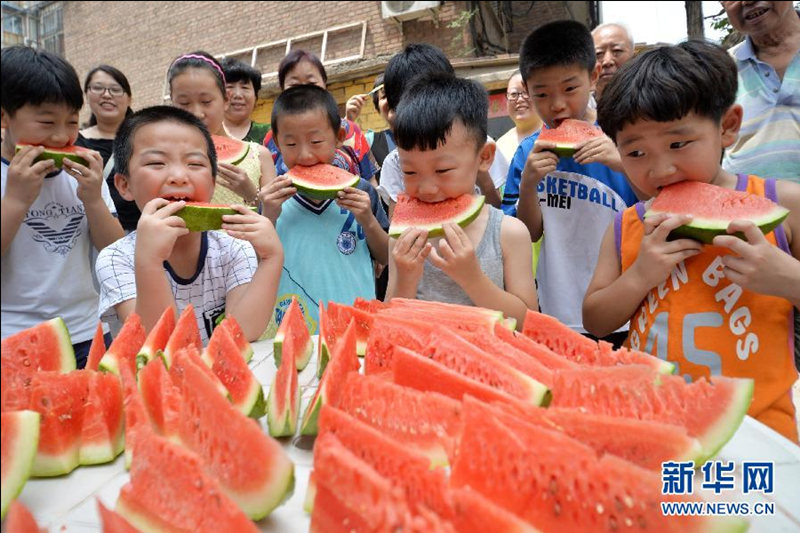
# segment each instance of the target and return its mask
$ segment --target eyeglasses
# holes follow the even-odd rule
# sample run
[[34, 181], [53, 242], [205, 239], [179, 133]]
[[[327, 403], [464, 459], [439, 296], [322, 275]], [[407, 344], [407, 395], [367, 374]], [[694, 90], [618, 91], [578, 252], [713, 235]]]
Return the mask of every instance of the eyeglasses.
[[511, 101], [515, 101], [519, 99], [527, 100], [530, 98], [528, 93], [526, 92], [518, 92], [514, 91], [516, 92], [510, 92], [506, 93], [506, 96], [507, 100]]
[[119, 86], [111, 86], [107, 87], [102, 85], [93, 85], [88, 85], [88, 91], [93, 94], [97, 95], [101, 95], [108, 91], [111, 96], [117, 97], [122, 96], [125, 92], [123, 88]]

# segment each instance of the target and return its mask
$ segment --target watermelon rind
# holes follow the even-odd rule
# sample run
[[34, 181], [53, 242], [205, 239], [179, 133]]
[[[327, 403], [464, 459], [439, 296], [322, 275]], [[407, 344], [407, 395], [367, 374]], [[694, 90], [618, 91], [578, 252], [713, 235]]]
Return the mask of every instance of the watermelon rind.
[[325, 384], [320, 385], [321, 390], [312, 398], [305, 411], [302, 418], [301, 424], [300, 435], [313, 436], [318, 434], [318, 421], [325, 394]]
[[333, 199], [337, 197], [338, 192], [347, 187], [356, 187], [361, 177], [354, 175], [349, 181], [333, 185], [324, 186], [292, 176], [290, 172], [290, 177], [292, 180], [292, 185], [296, 188], [298, 192], [307, 197], [318, 200]]
[[[699, 465], [714, 457], [719, 451], [732, 437], [742, 422], [751, 404], [755, 382], [751, 379], [739, 378], [735, 380], [736, 386], [729, 402], [725, 407], [724, 415], [719, 417], [715, 425], [710, 427], [700, 435], [696, 437], [700, 442], [703, 452], [702, 459], [695, 464]], [[716, 382], [713, 376], [710, 380], [712, 385]], [[729, 381], [735, 379], [731, 377]]]
[[457, 224], [463, 228], [467, 226], [476, 219], [481, 212], [485, 202], [485, 197], [482, 195], [475, 195], [471, 204], [467, 209], [452, 218], [429, 224], [402, 224], [394, 222], [390, 225], [389, 232], [389, 236], [395, 238], [399, 237], [408, 227], [415, 227], [428, 230], [428, 238], [432, 238], [444, 235], [443, 223], [452, 222]]
[[[5, 517], [10, 504], [21, 492], [31, 473], [38, 446], [40, 425], [40, 415], [37, 411], [25, 410], [3, 413], [3, 417], [13, 417], [15, 421], [15, 437], [8, 442], [9, 449], [3, 449], [3, 474], [1, 494], [2, 502], [2, 517]], [[2, 428], [4, 432], [11, 429]]]
[[[313, 352], [313, 342], [309, 337], [309, 340], [296, 360], [296, 370], [301, 371], [307, 366]], [[274, 360], [276, 367], [279, 367], [282, 359], [283, 345], [285, 341], [285, 337], [284, 332], [279, 331], [273, 339], [273, 348]]]
[[[228, 207], [212, 205], [195, 205], [187, 204], [184, 208], [178, 211], [176, 215], [185, 221], [188, 231], [208, 231], [221, 229], [223, 223], [222, 218], [225, 215], [234, 215], [239, 213], [233, 209]], [[250, 207], [251, 210], [255, 211], [256, 207]]]
[[[62, 169], [63, 167], [63, 159], [69, 159], [74, 162], [82, 165], [88, 167], [89, 165], [88, 161], [83, 157], [72, 151], [64, 151], [51, 147], [46, 147], [44, 151], [34, 160], [35, 162], [47, 160], [52, 160], [57, 168]], [[15, 145], [15, 153], [19, 152], [22, 148], [22, 145]]]
[[[212, 140], [214, 145], [218, 163], [237, 165], [245, 159], [249, 153], [250, 149], [250, 143], [241, 141], [228, 136], [216, 135], [212, 135]], [[230, 154], [226, 157], [220, 153], [220, 147], [226, 150], [230, 150], [237, 146], [239, 150]]]
[[547, 150], [556, 154], [560, 158], [571, 158], [577, 150], [576, 144], [566, 143], [558, 143], [554, 148]]

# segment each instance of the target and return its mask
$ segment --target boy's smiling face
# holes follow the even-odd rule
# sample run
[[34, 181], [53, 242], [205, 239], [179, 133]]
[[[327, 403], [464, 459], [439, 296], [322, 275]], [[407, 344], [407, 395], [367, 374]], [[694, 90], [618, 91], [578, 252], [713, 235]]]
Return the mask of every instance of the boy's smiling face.
[[115, 182], [122, 198], [135, 201], [140, 210], [148, 202], [155, 198], [201, 202], [208, 202], [213, 194], [214, 186], [211, 163], [207, 152], [208, 148], [204, 136], [197, 128], [171, 121], [162, 121], [141, 126], [134, 133], [132, 154], [129, 163], [129, 176], [115, 175]]
[[494, 154], [494, 145], [483, 142], [477, 149], [475, 139], [460, 121], [456, 119], [447, 135], [443, 144], [438, 145], [436, 149], [424, 151], [417, 148], [410, 150], [404, 150], [398, 147], [401, 168], [404, 175], [405, 191], [412, 197], [424, 202], [433, 203], [457, 197], [463, 194], [473, 193], [478, 171], [487, 170], [491, 165]]
[[615, 138], [626, 174], [636, 187], [649, 196], [655, 196], [662, 187], [682, 181], [698, 181], [723, 186], [731, 180], [731, 175], [721, 169], [720, 160], [723, 149], [731, 145], [736, 139], [741, 121], [742, 108], [735, 104], [724, 114], [719, 125], [712, 119], [692, 112], [678, 120], [663, 122], [642, 119], [624, 125]]
[[562, 66], [554, 66], [535, 69], [531, 73], [526, 81], [527, 88], [536, 111], [549, 128], [556, 128], [564, 119], [573, 119], [584, 120], [589, 99], [592, 84], [596, 81], [598, 73], [596, 69], [591, 72], [577, 64]]
[[21, 107], [12, 116], [2, 110], [2, 125], [5, 130], [3, 142], [2, 155], [9, 160], [13, 158], [15, 144], [22, 143], [59, 148], [74, 144], [79, 132], [79, 111], [71, 108], [65, 104], [47, 103], [37, 105], [27, 104]]
[[340, 128], [334, 132], [329, 118], [324, 109], [318, 108], [295, 114], [286, 114], [279, 117], [279, 127], [275, 141], [280, 151], [286, 165], [290, 169], [296, 165], [305, 166], [310, 166], [320, 163], [329, 164], [333, 162], [337, 147], [344, 135], [344, 130]]

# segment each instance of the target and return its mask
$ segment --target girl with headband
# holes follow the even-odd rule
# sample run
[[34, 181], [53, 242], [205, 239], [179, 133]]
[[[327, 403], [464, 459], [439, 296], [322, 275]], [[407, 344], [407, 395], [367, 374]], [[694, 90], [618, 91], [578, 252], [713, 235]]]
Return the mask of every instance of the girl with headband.
[[[221, 65], [214, 57], [202, 50], [179, 56], [168, 69], [168, 80], [172, 104], [193, 114], [203, 121], [212, 136], [229, 137], [223, 126], [224, 117], [228, 102], [225, 77]], [[241, 203], [248, 205], [257, 205], [259, 188], [275, 179], [275, 170], [271, 155], [265, 148], [257, 143], [250, 142], [250, 149], [245, 159], [236, 165], [219, 163], [215, 191], [211, 199], [212, 203], [224, 204]]]

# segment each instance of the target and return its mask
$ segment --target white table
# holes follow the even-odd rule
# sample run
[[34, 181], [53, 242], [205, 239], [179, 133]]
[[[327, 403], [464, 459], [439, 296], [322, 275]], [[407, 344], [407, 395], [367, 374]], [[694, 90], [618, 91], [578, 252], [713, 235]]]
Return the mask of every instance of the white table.
[[[717, 459], [736, 462], [736, 493], [724, 492], [721, 499], [731, 501], [774, 502], [775, 516], [750, 516], [750, 532], [762, 533], [800, 533], [800, 449], [775, 432], [751, 418], [747, 417], [735, 435], [721, 451]], [[113, 463], [91, 467], [80, 467], [65, 477], [29, 480], [19, 499], [31, 510], [41, 527], [46, 527], [51, 533], [72, 532], [97, 532], [101, 530], [95, 499], [99, 498], [108, 508], [114, 508], [120, 488], [128, 481], [122, 454]], [[297, 532], [309, 530], [310, 519], [302, 510], [308, 479], [312, 466], [311, 439], [295, 437], [281, 440], [285, 449], [295, 464], [296, 485], [293, 496], [264, 520], [257, 522], [257, 526], [264, 532]], [[741, 462], [746, 461], [774, 461], [774, 493], [770, 495], [755, 493], [745, 495], [741, 493]], [[272, 354], [272, 341], [254, 343], [255, 354], [250, 364], [257, 378], [265, 387], [265, 396], [276, 370]], [[316, 358], [314, 354], [308, 366], [299, 376], [303, 410], [313, 395], [316, 385]], [[702, 475], [698, 472], [694, 479], [695, 493], [701, 487]], [[266, 432], [266, 418], [261, 418], [262, 424]]]

